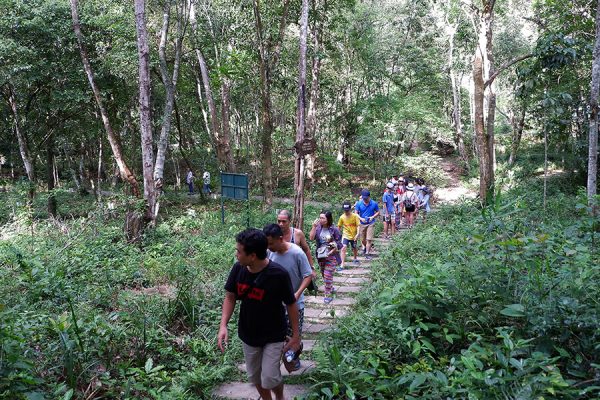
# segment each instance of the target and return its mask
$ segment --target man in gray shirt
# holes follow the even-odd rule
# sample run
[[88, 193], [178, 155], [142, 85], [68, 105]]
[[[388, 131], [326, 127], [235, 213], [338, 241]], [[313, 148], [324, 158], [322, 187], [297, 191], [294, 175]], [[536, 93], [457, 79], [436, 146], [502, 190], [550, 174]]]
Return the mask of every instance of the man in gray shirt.
[[[304, 291], [310, 283], [312, 278], [312, 269], [304, 252], [298, 245], [287, 242], [283, 239], [283, 233], [281, 227], [276, 224], [269, 224], [263, 229], [268, 241], [268, 258], [273, 261], [281, 265], [289, 274], [294, 292], [299, 313], [299, 332], [302, 336], [302, 329], [304, 314]], [[290, 325], [288, 320], [288, 333], [291, 337]]]

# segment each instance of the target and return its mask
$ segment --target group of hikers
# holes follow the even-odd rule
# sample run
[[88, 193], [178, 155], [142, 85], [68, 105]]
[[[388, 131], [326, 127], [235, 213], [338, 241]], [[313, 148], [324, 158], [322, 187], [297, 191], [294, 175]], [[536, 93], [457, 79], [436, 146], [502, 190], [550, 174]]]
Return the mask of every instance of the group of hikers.
[[[202, 176], [203, 184], [202, 192], [205, 194], [211, 194], [212, 192], [210, 186], [211, 176], [209, 171], [205, 171]], [[192, 168], [188, 168], [186, 176], [186, 183], [188, 186], [188, 195], [194, 195], [194, 181], [195, 177], [191, 169]]]
[[241, 301], [238, 325], [238, 335], [242, 343], [248, 379], [256, 388], [262, 400], [272, 399], [272, 394], [279, 400], [284, 398], [283, 380], [280, 368], [282, 357], [285, 368], [290, 372], [301, 367], [299, 356], [302, 351], [301, 337], [304, 318], [304, 291], [315, 286], [317, 273], [314, 264], [315, 257], [324, 283], [324, 304], [332, 303], [334, 291], [333, 280], [334, 273], [344, 268], [348, 249], [352, 249], [354, 265], [360, 264], [358, 257], [359, 246], [366, 259], [372, 258], [375, 222], [379, 216], [383, 216], [385, 237], [393, 234], [398, 227], [413, 227], [419, 209], [429, 213], [429, 200], [431, 192], [421, 179], [409, 180], [394, 175], [387, 183], [382, 197], [383, 213], [366, 188], [362, 190], [360, 199], [352, 206], [350, 202], [343, 202], [342, 213], [335, 225], [332, 212], [324, 209], [313, 222], [307, 239], [315, 242], [316, 251], [312, 255], [305, 233], [291, 225], [291, 213], [285, 209], [277, 213], [277, 223], [268, 224], [262, 230], [249, 228], [236, 235], [236, 262], [230, 271], [226, 284], [217, 343], [221, 351], [225, 351], [229, 337], [227, 325], [234, 312], [237, 300]]

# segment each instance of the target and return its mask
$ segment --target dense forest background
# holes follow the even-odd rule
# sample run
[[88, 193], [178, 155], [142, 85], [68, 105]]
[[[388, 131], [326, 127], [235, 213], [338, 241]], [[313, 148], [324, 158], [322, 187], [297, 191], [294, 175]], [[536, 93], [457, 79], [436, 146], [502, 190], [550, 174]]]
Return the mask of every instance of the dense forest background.
[[[339, 321], [339, 330], [325, 334], [313, 356], [320, 366], [314, 376], [298, 380], [309, 384], [311, 398], [598, 398], [600, 357], [598, 220], [597, 173], [598, 96], [600, 89], [600, 17], [598, 3], [587, 0], [421, 0], [109, 0], [0, 0], [0, 385], [0, 399], [77, 398], [210, 398], [214, 386], [239, 375], [235, 365], [242, 352], [238, 342], [223, 356], [214, 347], [223, 282], [233, 261], [234, 234], [250, 223], [259, 227], [274, 220], [274, 209], [292, 208], [295, 226], [306, 228], [322, 206], [339, 207], [342, 201], [355, 199], [364, 187], [377, 194], [392, 174], [423, 177], [434, 190], [434, 215], [411, 234], [401, 235], [373, 269], [372, 285], [359, 297], [354, 315]], [[203, 171], [211, 172], [213, 191], [219, 192], [219, 170], [249, 174], [251, 197], [247, 207], [226, 200], [226, 224], [221, 226], [219, 202], [207, 195], [186, 196], [187, 169], [193, 172], [199, 187]], [[459, 187], [470, 195], [443, 206], [443, 190]]]
[[[594, 2], [511, 1], [459, 2], [348, 1], [324, 0], [303, 3], [287, 0], [281, 2], [217, 1], [147, 3], [138, 26], [147, 29], [146, 36], [139, 36], [133, 6], [125, 2], [3, 1], [1, 25], [2, 153], [2, 175], [14, 179], [26, 176], [35, 184], [45, 181], [48, 187], [74, 187], [96, 193], [125, 182], [132, 193], [140, 193], [143, 180], [157, 189], [179, 187], [188, 166], [195, 172], [227, 170], [249, 172], [254, 188], [260, 187], [269, 206], [274, 191], [290, 191], [295, 142], [316, 138], [316, 150], [305, 157], [308, 190], [319, 180], [319, 169], [335, 160], [347, 166], [360, 155], [372, 160], [373, 177], [390, 174], [401, 155], [432, 148], [455, 149], [469, 171], [493, 171], [500, 156], [515, 162], [523, 136], [547, 141], [548, 158], [583, 184], [587, 168], [589, 106], [595, 8]], [[305, 24], [299, 24], [302, 7], [308, 7]], [[142, 40], [148, 46], [144, 54], [137, 51]], [[137, 84], [140, 73], [147, 77], [142, 85]], [[141, 109], [138, 103], [140, 97], [147, 100]]]

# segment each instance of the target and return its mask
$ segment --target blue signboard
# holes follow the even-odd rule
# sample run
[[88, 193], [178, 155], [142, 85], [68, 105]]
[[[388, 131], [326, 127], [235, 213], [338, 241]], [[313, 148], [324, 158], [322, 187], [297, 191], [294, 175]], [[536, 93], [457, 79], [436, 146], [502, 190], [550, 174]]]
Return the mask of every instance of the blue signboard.
[[237, 200], [246, 200], [247, 218], [247, 226], [250, 227], [249, 195], [248, 176], [247, 174], [230, 173], [221, 172], [221, 214], [222, 224], [225, 224], [225, 217], [224, 200], [225, 198]]
[[221, 189], [222, 197], [227, 198], [239, 200], [248, 200], [249, 193], [248, 186], [248, 175], [246, 174], [227, 173], [221, 172]]

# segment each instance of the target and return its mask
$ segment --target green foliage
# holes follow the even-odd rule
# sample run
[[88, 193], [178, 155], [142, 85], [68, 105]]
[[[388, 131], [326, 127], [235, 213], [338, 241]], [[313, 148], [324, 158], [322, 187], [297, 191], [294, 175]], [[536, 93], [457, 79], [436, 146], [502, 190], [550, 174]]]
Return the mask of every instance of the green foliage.
[[[0, 397], [21, 399], [37, 396], [76, 398], [84, 396], [87, 389], [108, 398], [206, 398], [215, 384], [236, 374], [235, 363], [241, 356], [240, 343], [234, 339], [227, 353], [222, 356], [215, 345], [220, 313], [223, 283], [234, 259], [234, 237], [245, 225], [244, 210], [228, 209], [227, 228], [221, 227], [218, 206], [212, 202], [204, 206], [182, 203], [175, 196], [170, 198], [171, 208], [165, 215], [170, 215], [156, 229], [147, 231], [140, 245], [126, 244], [120, 219], [128, 200], [114, 197], [115, 206], [108, 210], [103, 204], [89, 210], [87, 217], [61, 221], [28, 219], [31, 224], [13, 222], [3, 227], [3, 241], [0, 248]], [[274, 220], [273, 215], [253, 212], [252, 218], [256, 224]], [[30, 232], [32, 225], [36, 232], [32, 239]]]
[[461, 398], [596, 398], [600, 393], [597, 377], [599, 372], [600, 312], [595, 296], [600, 288], [600, 260], [597, 248], [599, 219], [589, 216], [586, 206], [582, 204], [574, 219], [572, 206], [565, 209], [564, 204], [577, 202], [573, 196], [559, 195], [550, 200], [551, 219], [546, 218], [535, 188], [530, 188], [527, 196], [520, 196], [518, 190], [497, 198], [496, 202], [478, 215], [470, 203], [441, 209], [423, 227], [401, 236], [398, 242], [383, 258], [375, 271], [375, 286], [360, 298], [361, 309], [357, 314], [343, 320], [338, 331], [327, 334], [316, 353], [320, 368], [311, 398], [397, 398], [418, 399]]

